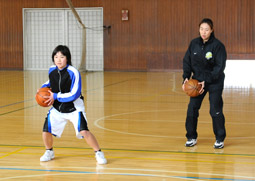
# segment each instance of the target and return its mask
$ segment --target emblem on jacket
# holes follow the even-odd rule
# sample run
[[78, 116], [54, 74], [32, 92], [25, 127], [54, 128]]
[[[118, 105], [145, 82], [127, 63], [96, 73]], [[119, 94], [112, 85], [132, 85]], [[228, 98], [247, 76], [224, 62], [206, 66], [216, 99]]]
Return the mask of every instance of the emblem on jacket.
[[208, 60], [212, 58], [212, 53], [211, 52], [207, 52], [205, 56], [206, 59]]

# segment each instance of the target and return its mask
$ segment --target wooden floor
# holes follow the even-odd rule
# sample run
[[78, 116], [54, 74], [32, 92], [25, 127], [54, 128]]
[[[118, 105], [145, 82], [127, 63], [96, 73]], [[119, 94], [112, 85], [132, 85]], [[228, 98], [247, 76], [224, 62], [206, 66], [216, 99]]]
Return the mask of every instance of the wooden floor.
[[93, 151], [83, 140], [76, 139], [75, 132], [71, 123], [67, 125], [61, 138], [54, 138], [55, 159], [45, 163], [39, 161], [40, 156], [45, 152], [41, 136], [44, 121], [48, 108], [39, 107], [34, 99], [36, 91], [47, 79], [47, 71], [0, 71], [0, 141], [0, 180], [87, 180], [188, 180], [215, 180], [240, 181], [255, 180], [255, 88], [231, 85], [226, 82], [224, 93], [224, 111], [226, 119], [227, 136], [224, 149], [216, 150], [212, 147], [215, 142], [209, 110], [208, 94], [205, 99], [200, 112], [198, 128], [198, 145], [192, 148], [185, 148], [185, 118], [187, 106], [189, 99], [181, 90], [181, 72], [102, 72], [82, 73], [83, 83], [83, 94], [86, 100], [86, 111], [90, 130], [97, 138], [108, 160], [108, 164], [102, 166], [96, 164]]

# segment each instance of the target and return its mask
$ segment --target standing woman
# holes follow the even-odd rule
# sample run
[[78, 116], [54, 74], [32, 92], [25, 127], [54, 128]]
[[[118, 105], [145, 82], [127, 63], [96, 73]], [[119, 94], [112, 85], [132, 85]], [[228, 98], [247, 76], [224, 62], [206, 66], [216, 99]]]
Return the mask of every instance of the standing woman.
[[226, 59], [227, 55], [226, 52], [225, 47], [219, 40], [215, 38], [214, 34], [213, 23], [211, 19], [205, 18], [200, 22], [199, 27], [199, 32], [200, 36], [192, 40], [186, 53], [183, 60], [183, 83], [182, 88], [184, 91], [184, 85], [190, 78], [197, 79], [202, 86], [199, 97], [190, 97], [190, 101], [188, 107], [185, 128], [186, 126], [186, 135], [187, 141], [185, 145], [187, 147], [191, 147], [197, 144], [197, 125], [199, 114], [199, 110], [205, 96], [209, 91], [210, 110], [210, 114], [212, 118], [213, 124], [213, 130], [215, 135], [216, 141], [214, 144], [214, 148], [219, 149], [224, 147], [224, 140], [226, 136], [225, 123], [225, 118], [223, 112], [223, 103], [222, 94], [224, 86], [224, 82], [225, 76], [224, 71], [226, 63]]

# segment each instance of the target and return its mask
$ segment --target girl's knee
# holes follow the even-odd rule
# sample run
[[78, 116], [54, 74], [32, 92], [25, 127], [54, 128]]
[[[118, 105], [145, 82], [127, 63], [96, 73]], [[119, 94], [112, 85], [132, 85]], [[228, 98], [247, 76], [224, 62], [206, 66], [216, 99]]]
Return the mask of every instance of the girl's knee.
[[81, 131], [80, 132], [80, 133], [84, 138], [89, 136], [91, 133], [87, 130], [83, 130]]

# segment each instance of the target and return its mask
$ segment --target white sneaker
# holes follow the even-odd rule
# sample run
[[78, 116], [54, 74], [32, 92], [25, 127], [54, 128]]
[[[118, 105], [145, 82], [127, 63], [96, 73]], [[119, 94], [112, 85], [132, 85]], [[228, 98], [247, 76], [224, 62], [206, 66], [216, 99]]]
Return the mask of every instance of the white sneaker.
[[223, 142], [216, 140], [216, 142], [214, 144], [214, 148], [216, 149], [220, 149], [224, 148], [224, 142], [222, 141]]
[[44, 162], [49, 161], [53, 159], [54, 159], [54, 151], [48, 150], [46, 150], [44, 154], [40, 159], [40, 161]]
[[185, 145], [187, 147], [192, 147], [196, 145], [197, 143], [197, 139], [188, 139]]
[[97, 151], [95, 154], [96, 159], [98, 164], [106, 164], [107, 162], [107, 161], [104, 156], [104, 153], [101, 151]]

